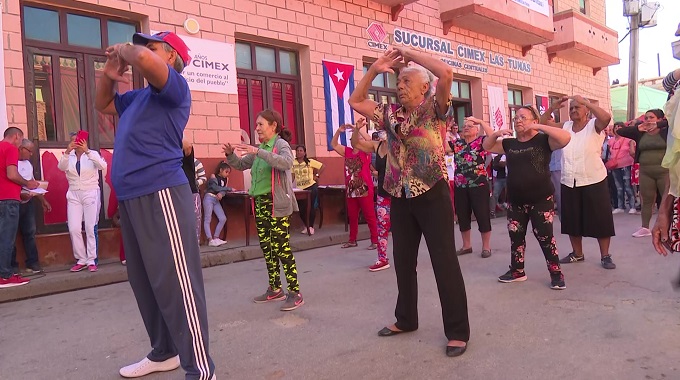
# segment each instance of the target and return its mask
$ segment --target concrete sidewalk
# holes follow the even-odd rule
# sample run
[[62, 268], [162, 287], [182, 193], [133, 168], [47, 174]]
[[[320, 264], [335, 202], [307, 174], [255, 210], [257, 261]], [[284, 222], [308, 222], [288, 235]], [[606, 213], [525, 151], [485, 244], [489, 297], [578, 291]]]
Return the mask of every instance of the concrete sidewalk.
[[[110, 260], [100, 263], [97, 273], [90, 273], [86, 270], [78, 273], [71, 273], [68, 266], [64, 266], [48, 268], [46, 273], [28, 277], [32, 280], [28, 285], [0, 290], [0, 303], [1, 303], [100, 286], [127, 281], [127, 269], [116, 260]], [[220, 247], [201, 246], [202, 267], [206, 268], [236, 262], [261, 258], [262, 252], [259, 247], [257, 236], [252, 236], [249, 246], [245, 246], [245, 240], [232, 242]], [[314, 235], [310, 236], [300, 234], [298, 230], [291, 231], [291, 248], [295, 252], [340, 244], [348, 239], [348, 232], [344, 232], [344, 225], [330, 225], [322, 229], [317, 229]], [[359, 225], [359, 239], [369, 239], [369, 234], [366, 225]]]

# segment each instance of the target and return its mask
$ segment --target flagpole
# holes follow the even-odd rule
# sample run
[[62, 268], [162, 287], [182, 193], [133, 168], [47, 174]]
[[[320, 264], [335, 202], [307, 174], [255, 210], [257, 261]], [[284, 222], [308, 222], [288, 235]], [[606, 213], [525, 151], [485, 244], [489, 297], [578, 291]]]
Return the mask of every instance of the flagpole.
[[4, 41], [5, 35], [3, 31], [2, 24], [2, 15], [4, 12], [3, 4], [0, 0], [0, 88], [4, 96], [0, 96], [0, 133], [4, 133], [4, 131], [8, 128], [7, 109], [5, 85], [4, 45]]

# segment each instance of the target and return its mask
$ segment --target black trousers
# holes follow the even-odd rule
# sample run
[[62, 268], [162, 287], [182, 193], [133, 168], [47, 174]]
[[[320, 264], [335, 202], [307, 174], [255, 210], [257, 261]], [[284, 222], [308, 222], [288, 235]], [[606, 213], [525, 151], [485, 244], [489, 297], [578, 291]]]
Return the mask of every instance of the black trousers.
[[128, 277], [153, 349], [146, 357], [152, 361], [164, 361], [179, 354], [182, 368], [186, 371], [186, 379], [209, 379], [214, 373], [214, 365], [209, 354], [208, 324], [200, 255], [195, 229], [195, 217], [192, 193], [188, 185], [181, 185], [136, 198], [120, 202], [121, 229], [126, 256]]
[[421, 236], [425, 237], [435, 276], [440, 300], [445, 334], [448, 340], [468, 341], [470, 334], [465, 286], [455, 249], [453, 230], [453, 215], [448, 183], [442, 180], [427, 192], [417, 197], [406, 199], [403, 193], [401, 198], [392, 197], [391, 221], [394, 246], [393, 251], [393, 262], [397, 276], [398, 296], [395, 314], [397, 320], [396, 327], [402, 330], [410, 331], [418, 329], [418, 304], [417, 259]]
[[[318, 202], [318, 185], [317, 183], [305, 189], [310, 191], [310, 200], [311, 208], [309, 216], [309, 227], [314, 227], [315, 218], [316, 214], [315, 212], [316, 206]], [[307, 209], [307, 200], [298, 200], [299, 211], [299, 215], [306, 227], [307, 225], [306, 215]]]

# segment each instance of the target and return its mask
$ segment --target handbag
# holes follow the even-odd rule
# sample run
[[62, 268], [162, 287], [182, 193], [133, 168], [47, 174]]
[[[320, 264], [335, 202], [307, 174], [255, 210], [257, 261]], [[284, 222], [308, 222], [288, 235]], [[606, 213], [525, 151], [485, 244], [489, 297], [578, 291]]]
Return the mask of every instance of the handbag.
[[672, 209], [672, 217], [670, 225], [669, 236], [669, 247], [675, 252], [680, 252], [680, 198], [675, 198]]

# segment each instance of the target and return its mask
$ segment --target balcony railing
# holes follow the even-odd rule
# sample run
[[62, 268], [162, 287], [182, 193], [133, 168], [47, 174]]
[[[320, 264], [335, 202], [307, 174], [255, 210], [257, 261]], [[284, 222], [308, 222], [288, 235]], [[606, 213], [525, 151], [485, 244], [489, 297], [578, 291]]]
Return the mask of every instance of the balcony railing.
[[493, 37], [522, 46], [525, 54], [534, 45], [552, 41], [554, 32], [553, 27], [552, 9], [545, 15], [513, 1], [467, 0], [440, 0], [440, 17], [443, 24], [444, 35], [454, 26]]
[[569, 10], [554, 14], [555, 39], [547, 44], [548, 57], [550, 61], [557, 57], [584, 65], [593, 68], [594, 75], [603, 67], [614, 65], [620, 62], [618, 55], [618, 32], [596, 22], [580, 12], [573, 10]]

